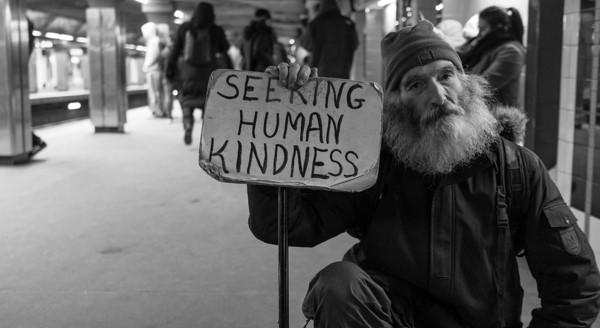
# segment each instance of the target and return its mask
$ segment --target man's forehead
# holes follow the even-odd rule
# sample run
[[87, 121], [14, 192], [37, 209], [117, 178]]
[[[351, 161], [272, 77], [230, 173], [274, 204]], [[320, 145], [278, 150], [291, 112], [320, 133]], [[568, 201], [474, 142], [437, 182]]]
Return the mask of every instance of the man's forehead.
[[451, 69], [456, 70], [454, 65], [451, 61], [443, 59], [439, 59], [425, 65], [421, 66], [417, 66], [412, 68], [406, 72], [402, 78], [401, 83], [411, 78], [419, 76], [428, 76], [436, 73], [442, 70]]

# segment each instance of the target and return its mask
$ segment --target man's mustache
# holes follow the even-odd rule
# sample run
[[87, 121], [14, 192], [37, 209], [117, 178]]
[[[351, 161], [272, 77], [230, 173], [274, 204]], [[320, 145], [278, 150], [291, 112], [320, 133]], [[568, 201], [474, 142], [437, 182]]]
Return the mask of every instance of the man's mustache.
[[442, 104], [435, 104], [430, 107], [427, 111], [421, 118], [420, 122], [422, 126], [427, 126], [435, 123], [441, 119], [447, 116], [454, 115], [460, 115], [464, 114], [464, 110], [460, 107], [453, 103], [447, 101]]

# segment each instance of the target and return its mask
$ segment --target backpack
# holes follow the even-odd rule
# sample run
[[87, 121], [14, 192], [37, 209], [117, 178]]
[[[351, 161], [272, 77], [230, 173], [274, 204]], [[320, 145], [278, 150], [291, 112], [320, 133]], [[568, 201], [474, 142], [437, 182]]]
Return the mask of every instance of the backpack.
[[200, 29], [195, 31], [189, 30], [185, 31], [185, 36], [183, 54], [184, 61], [189, 64], [195, 66], [201, 66], [211, 64], [213, 58], [212, 54], [210, 33], [209, 29]]
[[274, 59], [275, 41], [272, 33], [269, 33], [265, 30], [260, 30], [249, 39], [244, 42], [244, 47], [245, 65], [244, 70], [263, 71], [268, 66], [276, 64]]

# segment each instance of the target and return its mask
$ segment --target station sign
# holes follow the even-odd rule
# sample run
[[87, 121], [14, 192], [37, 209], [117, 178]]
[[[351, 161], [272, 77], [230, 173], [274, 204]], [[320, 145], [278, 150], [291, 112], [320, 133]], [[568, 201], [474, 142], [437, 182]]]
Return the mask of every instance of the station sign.
[[377, 179], [381, 141], [383, 100], [381, 88], [375, 83], [340, 79], [322, 78], [309, 79], [300, 89], [293, 90], [282, 87], [277, 78], [264, 73], [233, 70], [215, 70], [212, 75], [209, 83], [200, 143], [200, 166], [211, 176], [220, 181], [343, 191], [360, 191], [372, 186]]

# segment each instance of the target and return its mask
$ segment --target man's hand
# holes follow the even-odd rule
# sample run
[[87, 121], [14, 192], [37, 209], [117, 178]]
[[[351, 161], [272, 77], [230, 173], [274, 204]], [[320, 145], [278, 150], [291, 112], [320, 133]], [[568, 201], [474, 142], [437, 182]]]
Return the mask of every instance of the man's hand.
[[316, 78], [318, 75], [317, 68], [312, 68], [306, 65], [300, 65], [296, 63], [293, 64], [281, 63], [277, 66], [268, 66], [265, 72], [274, 77], [279, 77], [279, 81], [282, 86], [286, 88], [293, 89], [297, 89], [303, 85], [307, 82], [309, 78]]

